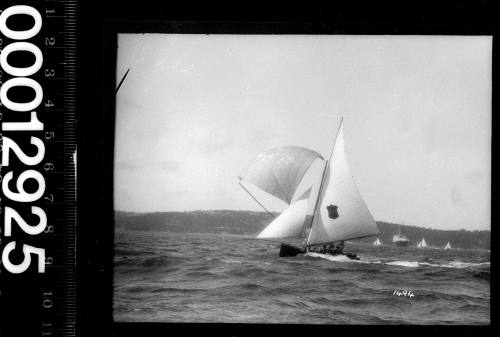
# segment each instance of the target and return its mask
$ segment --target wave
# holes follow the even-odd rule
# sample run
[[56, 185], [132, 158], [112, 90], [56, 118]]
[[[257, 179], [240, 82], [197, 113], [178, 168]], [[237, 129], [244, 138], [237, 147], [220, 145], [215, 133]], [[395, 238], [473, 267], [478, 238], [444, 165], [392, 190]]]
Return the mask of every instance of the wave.
[[[490, 269], [490, 255], [471, 251], [467, 252], [401, 249], [374, 249], [360, 245], [346, 246], [346, 251], [356, 251], [362, 260], [351, 260], [345, 256], [335, 256], [313, 253], [292, 258], [278, 258], [279, 246], [262, 241], [250, 241], [235, 237], [174, 234], [162, 235], [154, 233], [143, 236], [130, 233], [115, 245], [114, 292], [114, 316], [120, 321], [262, 323], [344, 324], [490, 324]], [[415, 298], [393, 296], [393, 291], [399, 287], [414, 291]]]
[[413, 261], [395, 261], [391, 262], [385, 263], [386, 265], [399, 266], [411, 268], [416, 268], [420, 266], [419, 262]]
[[452, 261], [452, 262], [444, 264], [438, 264], [423, 262], [419, 262], [419, 265], [435, 267], [451, 268], [460, 269], [470, 268], [474, 267], [485, 266], [490, 266], [490, 262], [473, 263], [458, 261]]
[[145, 253], [143, 250], [132, 248], [129, 249], [125, 248], [115, 248], [114, 253], [116, 257], [131, 256], [139, 256], [144, 254]]
[[224, 263], [236, 263], [240, 264], [244, 261], [241, 260], [231, 259], [226, 259], [221, 261]]
[[126, 271], [130, 269], [140, 271], [153, 271], [158, 269], [169, 268], [176, 268], [184, 265], [191, 260], [187, 257], [179, 256], [156, 255], [154, 256], [144, 256], [140, 257], [136, 256], [127, 256], [115, 257], [114, 266], [120, 268], [125, 268]]
[[189, 271], [185, 272], [185, 277], [193, 278], [197, 278], [201, 279], [206, 278], [204, 279], [211, 278], [217, 278], [220, 276], [215, 273], [207, 271], [199, 270], [195, 270], [193, 271]]
[[157, 294], [160, 293], [174, 293], [178, 292], [185, 293], [199, 293], [206, 292], [206, 289], [190, 288], [179, 288], [168, 287], [164, 288], [157, 288], [151, 291], [151, 293]]
[[483, 279], [489, 281], [490, 279], [490, 273], [491, 272], [482, 270], [483, 271], [480, 271], [473, 273], [473, 276], [476, 278]]
[[302, 255], [313, 257], [317, 257], [325, 259], [336, 262], [358, 262], [360, 261], [354, 260], [353, 260], [344, 255], [332, 255], [317, 253], [313, 252], [309, 252]]
[[394, 261], [370, 260], [353, 260], [344, 255], [338, 255], [332, 256], [332, 255], [310, 252], [303, 255], [306, 256], [321, 258], [331, 261], [336, 262], [349, 262], [353, 263], [376, 264], [381, 264], [394, 266], [398, 266], [410, 268], [415, 268], [424, 266], [444, 268], [448, 268], [463, 269], [484, 266], [490, 266], [490, 262], [484, 262], [476, 263], [470, 262], [454, 261], [447, 263], [440, 264], [436, 263], [414, 261], [398, 260]]

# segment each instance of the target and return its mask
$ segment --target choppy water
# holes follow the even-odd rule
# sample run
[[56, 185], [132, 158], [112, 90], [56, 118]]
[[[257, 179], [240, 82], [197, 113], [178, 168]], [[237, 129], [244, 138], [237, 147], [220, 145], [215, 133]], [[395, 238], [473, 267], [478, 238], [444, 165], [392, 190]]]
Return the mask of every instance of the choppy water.
[[[361, 261], [353, 261], [343, 257], [331, 257], [313, 253], [292, 258], [278, 258], [279, 245], [235, 235], [195, 234], [183, 234], [159, 232], [118, 231], [115, 236], [114, 321], [181, 322], [301, 323], [322, 324], [490, 324], [490, 254], [484, 251], [423, 249], [386, 246], [377, 247], [358, 243], [346, 243], [345, 252], [352, 251], [361, 256]], [[396, 289], [413, 291], [414, 297], [394, 296]]]

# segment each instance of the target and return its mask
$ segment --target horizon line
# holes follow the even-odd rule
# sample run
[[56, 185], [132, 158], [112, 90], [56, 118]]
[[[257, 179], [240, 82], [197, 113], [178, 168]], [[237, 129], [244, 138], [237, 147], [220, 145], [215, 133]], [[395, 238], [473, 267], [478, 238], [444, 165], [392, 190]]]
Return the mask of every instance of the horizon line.
[[[249, 212], [267, 214], [269, 214], [264, 211], [259, 211], [240, 209], [201, 209], [178, 211], [167, 211], [163, 210], [151, 211], [136, 211], [113, 209], [114, 212], [135, 213], [177, 213], [200, 212], [207, 212], [222, 211], [245, 212]], [[487, 231], [491, 232], [491, 225], [489, 229], [467, 229], [463, 228], [453, 229], [444, 229], [428, 227], [413, 225], [403, 224], [386, 220], [375, 220], [375, 222], [384, 222], [397, 225], [408, 227], [415, 227], [419, 228], [435, 230], [454, 231], [458, 231], [462, 230], [467, 231]], [[282, 212], [272, 211], [270, 212], [279, 214]]]

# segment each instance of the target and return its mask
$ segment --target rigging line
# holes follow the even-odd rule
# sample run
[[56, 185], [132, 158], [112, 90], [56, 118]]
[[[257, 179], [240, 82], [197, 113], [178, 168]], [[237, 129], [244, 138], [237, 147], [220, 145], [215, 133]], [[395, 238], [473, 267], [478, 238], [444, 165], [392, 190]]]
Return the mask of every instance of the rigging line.
[[122, 78], [115, 91], [115, 96], [123, 83], [131, 68], [135, 66], [137, 62], [138, 58], [138, 56], [142, 51], [145, 45], [144, 34], [141, 35], [143, 35], [141, 40], [142, 40], [141, 46], [136, 52], [132, 60], [133, 61], [128, 68], [126, 72]]
[[267, 209], [252, 195], [241, 183], [241, 181], [240, 180], [239, 184], [257, 203], [269, 214], [274, 218], [276, 218], [273, 214], [272, 212], [271, 212]]
[[129, 67], [119, 83], [115, 91], [115, 95], [116, 95], [121, 86], [129, 72], [130, 68]]
[[326, 160], [321, 182], [318, 190], [318, 194], [316, 198], [315, 207], [314, 206], [311, 222], [309, 229], [309, 234], [307, 238], [306, 245], [306, 247], [311, 235], [311, 231], [314, 220], [314, 216], [316, 212], [318, 205], [323, 186], [327, 171], [331, 161], [335, 147], [339, 132], [343, 122], [343, 117], [342, 117], [340, 122], [332, 149], [330, 155], [329, 160]]

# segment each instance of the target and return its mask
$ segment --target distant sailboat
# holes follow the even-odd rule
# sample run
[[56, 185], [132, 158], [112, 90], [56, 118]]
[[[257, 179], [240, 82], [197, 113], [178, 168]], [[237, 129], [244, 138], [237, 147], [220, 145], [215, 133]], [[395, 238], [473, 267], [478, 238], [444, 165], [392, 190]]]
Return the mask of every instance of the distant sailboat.
[[[268, 150], [261, 153], [239, 177], [241, 186], [265, 209], [262, 205], [245, 187], [242, 182], [249, 183], [289, 204], [288, 208], [271, 222], [256, 238], [262, 239], [273, 240], [281, 243], [280, 256], [294, 256], [306, 252], [310, 247], [348, 240], [378, 235], [379, 231], [377, 225], [357, 189], [349, 169], [344, 148], [344, 140], [343, 121], [341, 121], [330, 159], [325, 161], [319, 153], [302, 147], [289, 146]], [[323, 173], [316, 180], [309, 189], [298, 198], [293, 198], [296, 190], [302, 179], [315, 160], [321, 160]]]
[[417, 247], [420, 248], [424, 248], [428, 247], [428, 246], [424, 238], [422, 238], [422, 240], [418, 243]]
[[375, 246], [380, 246], [381, 244], [381, 242], [378, 237], [373, 244]]
[[398, 233], [399, 234], [394, 235], [393, 238], [393, 243], [398, 246], [402, 246], [404, 247], [408, 246], [409, 243], [409, 239], [405, 236], [401, 234], [401, 228], [399, 228]]
[[451, 249], [451, 246], [449, 242], [447, 242], [446, 246], [443, 248], [446, 250]]

